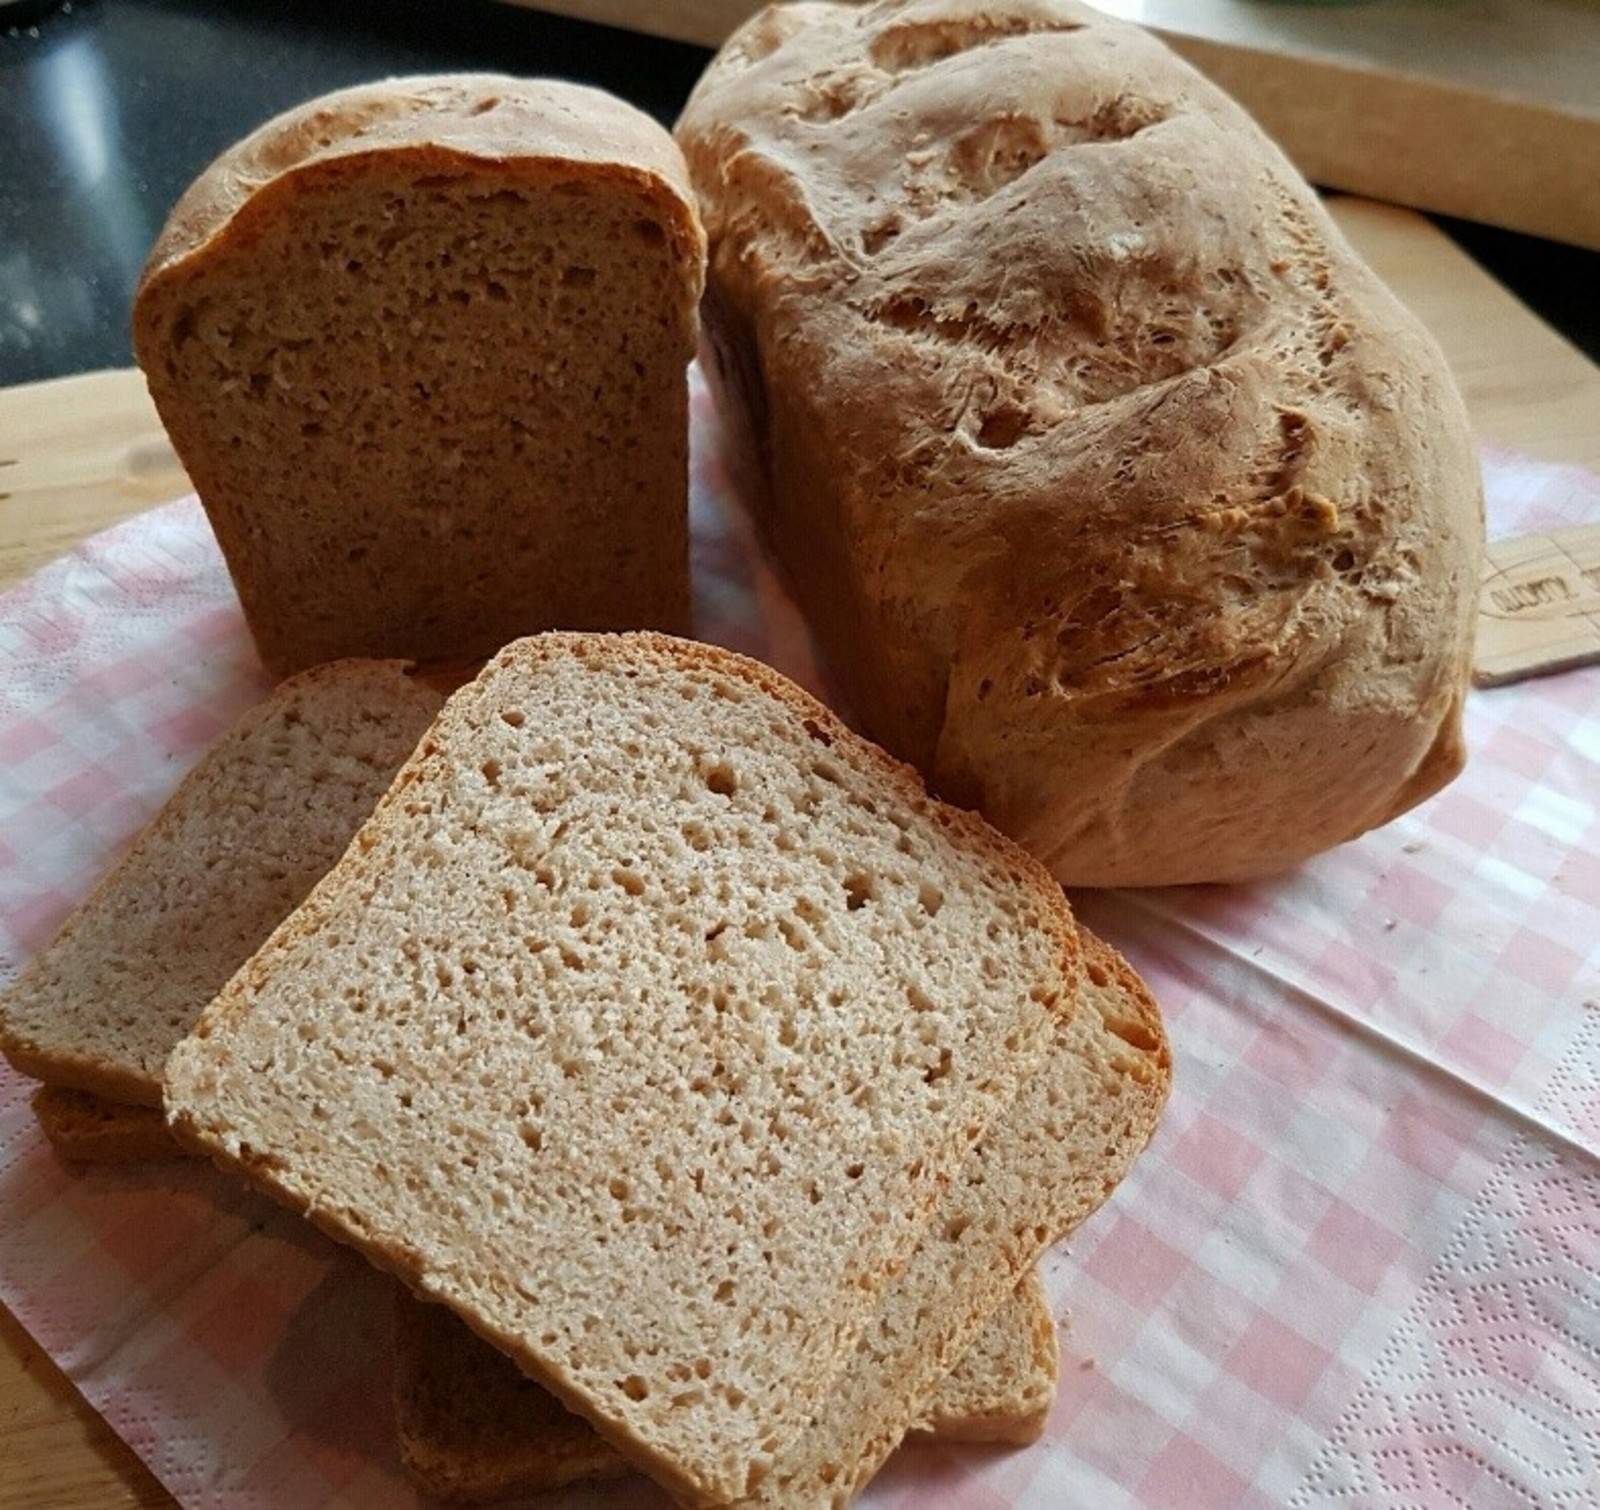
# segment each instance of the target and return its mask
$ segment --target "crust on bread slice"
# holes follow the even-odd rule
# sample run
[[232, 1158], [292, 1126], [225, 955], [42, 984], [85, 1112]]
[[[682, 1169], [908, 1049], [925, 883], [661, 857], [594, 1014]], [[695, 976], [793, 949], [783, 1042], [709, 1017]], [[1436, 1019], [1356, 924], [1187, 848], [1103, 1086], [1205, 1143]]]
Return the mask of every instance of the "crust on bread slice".
[[[394, 1396], [400, 1456], [409, 1476], [425, 1493], [457, 1503], [479, 1503], [549, 1491], [580, 1480], [613, 1478], [631, 1472], [629, 1465], [580, 1417], [568, 1411], [444, 1307], [424, 1303], [397, 1284], [395, 1300]], [[918, 1430], [947, 1441], [1024, 1444], [1036, 1440], [1055, 1395], [1058, 1364], [1055, 1325], [1036, 1269], [990, 1320], [967, 1353], [940, 1384]]]

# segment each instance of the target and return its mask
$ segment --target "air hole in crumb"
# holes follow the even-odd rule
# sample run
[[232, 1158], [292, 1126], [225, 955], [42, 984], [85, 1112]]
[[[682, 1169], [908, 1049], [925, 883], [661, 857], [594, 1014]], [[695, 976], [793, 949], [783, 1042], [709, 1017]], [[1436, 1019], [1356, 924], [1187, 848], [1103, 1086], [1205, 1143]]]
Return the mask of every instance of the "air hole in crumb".
[[733, 1281], [725, 1279], [718, 1284], [714, 1292], [714, 1298], [717, 1302], [725, 1304], [732, 1304], [735, 1288]]
[[619, 1387], [627, 1397], [635, 1402], [642, 1401], [648, 1397], [649, 1391], [648, 1386], [643, 1378], [638, 1375], [631, 1375], [620, 1381]]
[[939, 888], [927, 882], [919, 884], [918, 897], [919, 903], [925, 912], [931, 917], [936, 916], [942, 907], [944, 899], [943, 894]]
[[564, 270], [560, 281], [564, 286], [575, 287], [587, 287], [594, 283], [596, 275], [595, 269], [581, 266], [571, 266]]
[[543, 1141], [542, 1132], [537, 1126], [525, 1125], [520, 1128], [521, 1138], [529, 1149], [536, 1152], [541, 1150]]
[[692, 849], [702, 852], [709, 848], [712, 842], [712, 833], [706, 825], [698, 822], [692, 822], [683, 826], [682, 835]]
[[811, 739], [827, 747], [831, 747], [834, 738], [823, 727], [813, 719], [807, 718], [803, 723], [804, 730]]
[[945, 1238], [950, 1241], [958, 1241], [970, 1226], [970, 1220], [964, 1217], [957, 1217], [950, 1220], [946, 1225], [944, 1231]]
[[861, 1178], [864, 1172], [864, 1164], [860, 1162], [855, 1162], [847, 1166], [846, 1171], [847, 1178], [854, 1180]]
[[499, 761], [491, 758], [483, 762], [480, 768], [485, 779], [491, 787], [497, 787], [502, 773], [502, 767]]
[[860, 872], [852, 872], [844, 878], [843, 885], [847, 895], [847, 908], [851, 911], [860, 910], [868, 901], [876, 900], [876, 891], [872, 878]]
[[1007, 404], [985, 415], [977, 432], [976, 438], [979, 445], [987, 449], [1006, 449], [1016, 444], [1027, 430], [1030, 417], [1021, 409]]
[[1147, 1053], [1154, 1053], [1161, 1047], [1157, 1036], [1144, 1024], [1134, 1020], [1107, 1018], [1106, 1025], [1110, 1031], [1132, 1047]]
[[612, 870], [612, 880], [629, 895], [636, 897], [642, 895], [646, 889], [644, 880], [635, 872], [624, 867], [617, 867]]
[[621, 1201], [627, 1199], [631, 1193], [631, 1188], [627, 1180], [614, 1176], [608, 1183], [609, 1194], [615, 1199]]
[[513, 708], [502, 711], [501, 718], [508, 726], [519, 728], [523, 727], [526, 721], [526, 717], [523, 711], [519, 709]]
[[706, 774], [706, 784], [711, 791], [721, 796], [730, 797], [737, 791], [738, 785], [737, 774], [728, 762], [722, 761], [713, 766]]
[[1104, 989], [1109, 985], [1110, 976], [1103, 966], [1097, 963], [1090, 963], [1087, 967], [1087, 972], [1091, 981], [1096, 987]]

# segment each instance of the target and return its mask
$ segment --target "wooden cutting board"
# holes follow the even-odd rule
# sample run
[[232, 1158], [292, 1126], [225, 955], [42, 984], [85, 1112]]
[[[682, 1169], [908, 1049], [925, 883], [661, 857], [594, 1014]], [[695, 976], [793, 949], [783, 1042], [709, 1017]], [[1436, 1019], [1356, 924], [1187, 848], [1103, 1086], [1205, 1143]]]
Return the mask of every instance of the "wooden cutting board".
[[[1476, 429], [1485, 441], [1553, 461], [1580, 463], [1600, 473], [1600, 370], [1539, 320], [1430, 224], [1412, 213], [1345, 198], [1331, 206], [1346, 234], [1436, 335], [1461, 382]], [[185, 489], [138, 373], [122, 369], [0, 391], [0, 585], [20, 578], [98, 529]], [[131, 1506], [170, 1506], [172, 1501], [127, 1447], [116, 1438], [9, 1314], [0, 1307], [0, 1510], [27, 1505], [54, 1510], [124, 1510]]]

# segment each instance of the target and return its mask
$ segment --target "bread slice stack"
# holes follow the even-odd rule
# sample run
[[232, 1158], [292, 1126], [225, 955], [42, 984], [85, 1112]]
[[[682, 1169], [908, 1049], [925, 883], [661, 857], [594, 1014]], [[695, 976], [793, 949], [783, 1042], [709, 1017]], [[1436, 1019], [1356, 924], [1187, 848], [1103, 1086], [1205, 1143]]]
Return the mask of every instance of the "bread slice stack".
[[[426, 1493], [450, 1501], [476, 1503], [546, 1492], [580, 1480], [616, 1478], [630, 1472], [629, 1464], [581, 1417], [568, 1411], [444, 1307], [423, 1303], [398, 1286], [395, 1311], [394, 1395], [398, 1442], [407, 1473]], [[1059, 1361], [1055, 1322], [1037, 1272], [1032, 1270], [937, 1389], [919, 1429], [947, 1441], [1027, 1443], [1037, 1439], [1055, 1392]]]
[[457, 1316], [684, 1504], [841, 1504], [938, 1404], [940, 1383], [1014, 1294], [1040, 1252], [1102, 1201], [1147, 1138], [1166, 1090], [1167, 1060], [1158, 1014], [1135, 976], [1098, 942], [1081, 943], [1062, 896], [1039, 867], [975, 818], [932, 802], [915, 779], [766, 667], [706, 646], [646, 635], [549, 635], [512, 645], [449, 704], [344, 858], [226, 988], [167, 1062], [167, 1112], [180, 1138], [280, 1198]]

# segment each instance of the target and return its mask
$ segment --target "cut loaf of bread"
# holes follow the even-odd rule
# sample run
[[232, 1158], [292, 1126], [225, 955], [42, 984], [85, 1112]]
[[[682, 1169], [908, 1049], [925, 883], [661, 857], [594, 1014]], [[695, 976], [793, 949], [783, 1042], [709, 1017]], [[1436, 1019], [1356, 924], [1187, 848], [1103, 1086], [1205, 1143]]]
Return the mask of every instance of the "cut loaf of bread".
[[1061, 891], [1035, 862], [976, 818], [930, 800], [918, 780], [769, 668], [714, 647], [638, 634], [545, 636], [512, 644], [451, 702], [342, 861], [220, 996], [167, 1064], [166, 1101], [174, 1130], [458, 1314], [683, 1500], [721, 1503], [752, 1490], [823, 1398], [972, 1144], [1035, 1077], [1057, 1018], [1070, 1014], [1079, 981], [1079, 939]]
[[207, 1004], [342, 853], [442, 705], [442, 696], [407, 675], [403, 662], [333, 663], [287, 681], [238, 721], [196, 764], [149, 826], [0, 999], [0, 1049], [21, 1073], [119, 1101], [158, 1106], [165, 1057]]
[[[579, 1480], [613, 1478], [629, 1472], [629, 1465], [582, 1418], [570, 1413], [444, 1307], [425, 1303], [396, 1286], [394, 1384], [397, 1432], [402, 1461], [410, 1477], [424, 1492], [450, 1501], [478, 1503], [548, 1491]], [[942, 1380], [921, 1426], [944, 1440], [1025, 1443], [1036, 1439], [1054, 1396], [1059, 1361], [1055, 1325], [1037, 1271], [1033, 1270], [985, 1327], [958, 1365]]]
[[694, 348], [705, 245], [680, 153], [661, 125], [613, 96], [570, 83], [473, 74], [399, 79], [352, 88], [306, 103], [269, 122], [209, 166], [179, 202], [151, 256], [133, 310], [135, 348], [160, 414], [210, 516], [264, 662], [280, 675], [343, 655], [398, 655], [426, 661], [484, 658], [518, 635], [542, 628], [683, 628], [687, 622], [687, 365]]
[[852, 1364], [835, 1379], [807, 1432], [781, 1452], [761, 1483], [737, 1504], [785, 1510], [838, 1510], [859, 1492], [911, 1428], [935, 1406], [940, 1380], [1043, 1252], [1102, 1204], [1143, 1149], [1155, 1126], [1170, 1084], [1170, 1057], [1158, 1008], [1135, 972], [1103, 941], [1081, 929], [1086, 978], [1075, 1013], [1056, 1018], [1053, 1050], [1003, 1117], [991, 1125], [949, 1190], [910, 1261], [859, 1340]]
[[57, 1154], [70, 1162], [85, 1164], [119, 1164], [153, 1162], [190, 1156], [172, 1136], [159, 1108], [112, 1101], [79, 1090], [44, 1084], [34, 1091], [30, 1103], [38, 1124]]

